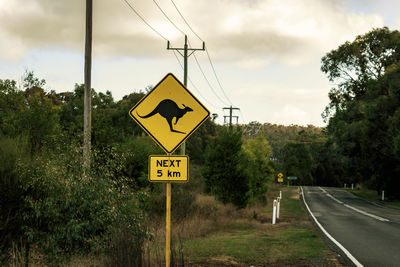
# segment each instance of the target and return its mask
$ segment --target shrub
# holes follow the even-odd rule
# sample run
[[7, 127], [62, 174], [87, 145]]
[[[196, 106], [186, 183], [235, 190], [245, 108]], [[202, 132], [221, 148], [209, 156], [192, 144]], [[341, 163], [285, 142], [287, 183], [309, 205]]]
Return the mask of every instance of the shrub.
[[[119, 162], [120, 157], [112, 154], [104, 157], [100, 163], [92, 162], [89, 175], [84, 176], [82, 170], [82, 160], [81, 149], [76, 146], [69, 147], [65, 146], [63, 150], [53, 154], [49, 153], [44, 157], [37, 159], [33, 165], [28, 165], [22, 168], [25, 177], [30, 177], [26, 186], [31, 193], [26, 197], [28, 210], [25, 214], [25, 224], [24, 231], [30, 244], [38, 244], [48, 264], [57, 264], [69, 260], [70, 256], [77, 253], [84, 254], [91, 252], [100, 252], [108, 248], [114, 234], [119, 231], [128, 231], [140, 248], [145, 238], [146, 230], [141, 222], [141, 212], [137, 209], [132, 196], [132, 191], [120, 180], [116, 180], [115, 174], [120, 172], [124, 162]], [[101, 158], [100, 154], [93, 152], [95, 158]]]
[[245, 156], [242, 150], [242, 134], [240, 130], [232, 130], [224, 128], [221, 132], [215, 142], [208, 146], [205, 153], [205, 162], [203, 170], [203, 175], [205, 182], [205, 191], [215, 196], [225, 204], [230, 203], [234, 204], [236, 207], [241, 208], [245, 207], [247, 203], [249, 187], [248, 184], [248, 176], [246, 173], [246, 161]]
[[18, 163], [21, 159], [21, 157], [26, 151], [24, 143], [20, 140], [12, 139], [0, 136], [0, 200], [0, 265], [7, 259], [7, 253], [11, 248], [14, 241], [19, 242], [23, 237], [22, 227], [23, 223], [23, 214], [25, 207], [25, 203], [24, 198], [26, 191], [23, 187], [24, 182], [18, 174]]

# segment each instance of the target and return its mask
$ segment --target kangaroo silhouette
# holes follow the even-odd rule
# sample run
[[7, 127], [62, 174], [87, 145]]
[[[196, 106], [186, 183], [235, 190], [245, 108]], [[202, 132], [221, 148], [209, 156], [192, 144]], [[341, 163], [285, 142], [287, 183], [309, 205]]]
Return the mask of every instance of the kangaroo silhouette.
[[168, 99], [165, 99], [160, 102], [149, 114], [143, 116], [139, 115], [136, 111], [137, 115], [141, 118], [148, 118], [153, 116], [157, 114], [159, 114], [164, 118], [166, 119], [169, 125], [170, 129], [171, 132], [182, 133], [180, 134], [185, 134], [184, 132], [178, 131], [173, 129], [172, 122], [173, 118], [176, 118], [175, 125], [177, 124], [178, 120], [182, 117], [188, 112], [190, 112], [194, 110], [189, 107], [188, 107], [183, 104], [184, 108], [183, 109], [179, 108], [177, 104], [172, 100]]

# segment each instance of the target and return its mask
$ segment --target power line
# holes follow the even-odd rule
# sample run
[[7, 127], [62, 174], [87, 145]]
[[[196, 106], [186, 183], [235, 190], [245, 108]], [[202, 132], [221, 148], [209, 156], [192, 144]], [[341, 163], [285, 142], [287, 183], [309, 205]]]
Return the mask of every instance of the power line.
[[225, 97], [231, 105], [233, 105], [231, 101], [225, 92], [225, 91], [222, 86], [220, 81], [216, 72], [210, 56], [207, 47], [205, 50], [211, 66], [215, 77], [219, 85], [219, 86]]
[[[225, 92], [225, 91], [223, 88], [216, 72], [210, 56], [207, 48], [205, 48], [211, 66], [215, 77], [217, 81], [219, 86], [225, 97], [231, 105], [233, 105], [231, 101]], [[189, 24], [180, 11], [173, 0], [171, 0], [175, 8], [185, 23], [192, 32], [194, 34], [202, 41], [204, 42], [204, 41], [193, 29]]]
[[186, 20], [182, 14], [179, 10], [177, 6], [176, 5], [173, 0], [171, 0], [172, 3], [179, 14], [185, 23], [192, 32], [194, 34], [203, 42], [205, 41], [192, 29], [192, 28]]
[[204, 72], [200, 64], [199, 63], [197, 58], [195, 54], [194, 56], [195, 60], [202, 74], [208, 85], [216, 97], [225, 105], [228, 104], [220, 98], [217, 94], [214, 89], [211, 85]]
[[167, 41], [169, 40], [165, 37], [159, 32], [148, 23], [134, 8], [127, 0], [123, 0], [137, 16], [151, 29], [158, 35], [165, 40]]
[[153, 0], [153, 1], [158, 8], [162, 13], [175, 28], [184, 35], [186, 35], [186, 33], [179, 28], [167, 15], [159, 5], [156, 1], [157, 0]]
[[[188, 79], [192, 86], [201, 97], [204, 100], [209, 104], [218, 109], [221, 109], [221, 107], [215, 105], [209, 101], [200, 93], [200, 91], [194, 84], [190, 78], [189, 76]], [[173, 51], [174, 55], [182, 69], [183, 70], [184, 68], [178, 57], [179, 56], [177, 56], [175, 51]]]
[[248, 124], [246, 123], [247, 119], [246, 121], [245, 117], [242, 112], [240, 108], [239, 111], [241, 115], [242, 120], [244, 124]]

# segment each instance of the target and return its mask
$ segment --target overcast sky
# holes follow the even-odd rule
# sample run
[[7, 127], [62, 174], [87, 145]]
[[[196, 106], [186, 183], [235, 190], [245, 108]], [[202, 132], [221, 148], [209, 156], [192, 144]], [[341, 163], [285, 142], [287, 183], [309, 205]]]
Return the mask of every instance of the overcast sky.
[[[205, 42], [225, 94], [221, 91], [205, 52], [201, 51], [194, 52], [211, 87], [204, 78], [193, 55], [189, 59], [189, 77], [193, 84], [189, 83], [188, 88], [213, 113], [218, 113], [220, 123], [224, 114], [222, 108], [233, 104], [241, 109], [239, 123], [257, 121], [263, 123], [291, 124], [324, 126], [321, 114], [328, 102], [328, 93], [332, 85], [320, 70], [321, 57], [347, 40], [352, 41], [357, 36], [378, 27], [388, 26], [391, 30], [400, 29], [400, 1], [395, 0], [174, 0], [175, 4], [192, 28]], [[46, 90], [72, 91], [76, 83], [83, 83], [84, 53], [85, 0], [0, 0], [0, 79], [13, 79], [19, 81], [25, 69], [33, 70], [39, 78], [47, 80]], [[111, 91], [115, 99], [119, 100], [125, 95], [142, 90], [149, 85], [155, 85], [170, 71], [183, 81], [183, 71], [173, 52], [166, 49], [167, 42], [139, 19], [123, 0], [94, 0], [92, 87], [97, 91]], [[175, 47], [183, 47], [184, 35], [172, 25], [158, 8], [156, 2], [164, 12], [188, 37], [192, 47], [201, 48], [202, 42], [186, 25], [170, 0], [127, 0], [143, 17], [146, 21]], [[178, 54], [181, 64], [183, 58]]]

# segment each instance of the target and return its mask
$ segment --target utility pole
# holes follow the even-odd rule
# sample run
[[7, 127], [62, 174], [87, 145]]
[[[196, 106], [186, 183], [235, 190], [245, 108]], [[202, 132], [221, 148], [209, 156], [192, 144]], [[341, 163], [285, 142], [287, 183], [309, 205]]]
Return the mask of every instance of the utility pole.
[[86, 24], [85, 47], [85, 54], [84, 77], [84, 82], [85, 86], [84, 93], [84, 146], [83, 150], [84, 160], [84, 169], [86, 174], [90, 166], [91, 137], [91, 78], [92, 44], [92, 20], [93, 0], [86, 0]]
[[[166, 256], [166, 267], [170, 266], [171, 255], [170, 244], [171, 219], [171, 183], [167, 181], [166, 186]], [[184, 85], [187, 89], [188, 60], [188, 57], [198, 50], [205, 50], [205, 44], [203, 40], [203, 47], [199, 49], [193, 48], [188, 48], [188, 42], [186, 34], [185, 36], [185, 43], [183, 48], [174, 48], [170, 47], [170, 41], [167, 42], [167, 50], [176, 50], [184, 59]], [[180, 154], [185, 155], [186, 146], [185, 142], [182, 142]], [[192, 53], [188, 54], [189, 50]], [[180, 52], [183, 51], [183, 55], [182, 52]]]
[[229, 107], [223, 108], [223, 110], [229, 110], [229, 115], [224, 115], [224, 125], [226, 122], [226, 118], [229, 118], [229, 126], [231, 129], [232, 125], [232, 118], [236, 118], [236, 122], [238, 123], [238, 116], [233, 116], [233, 110], [240, 110], [239, 108], [235, 108], [231, 106]]
[[[185, 43], [183, 48], [174, 48], [170, 47], [170, 43], [168, 40], [167, 45], [167, 50], [176, 50], [184, 59], [184, 85], [187, 89], [187, 84], [188, 66], [188, 57], [194, 53], [196, 51], [204, 51], [205, 49], [205, 43], [203, 40], [203, 44], [202, 48], [188, 48], [188, 40], [186, 34], [185, 37]], [[184, 141], [181, 146], [181, 155], [185, 155], [185, 152], [186, 144]], [[191, 52], [189, 55], [188, 52]], [[182, 53], [181, 51], [183, 51], [183, 55]]]

